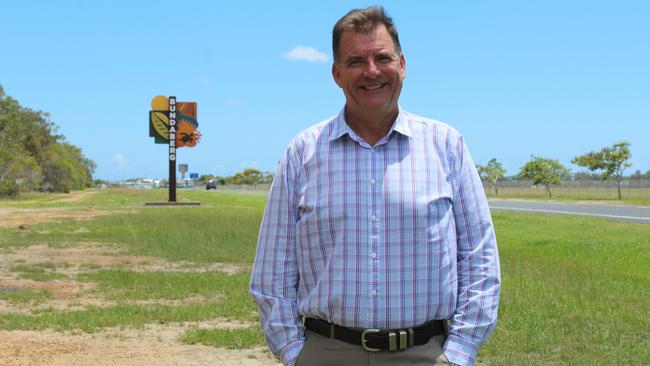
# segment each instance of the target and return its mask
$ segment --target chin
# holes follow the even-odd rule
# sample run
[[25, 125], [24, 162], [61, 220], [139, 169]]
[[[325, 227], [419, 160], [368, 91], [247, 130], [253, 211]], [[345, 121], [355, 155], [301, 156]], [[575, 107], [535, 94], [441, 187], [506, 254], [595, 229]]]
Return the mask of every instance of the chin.
[[387, 111], [391, 109], [391, 107], [389, 103], [367, 103], [363, 105], [363, 108], [370, 111]]

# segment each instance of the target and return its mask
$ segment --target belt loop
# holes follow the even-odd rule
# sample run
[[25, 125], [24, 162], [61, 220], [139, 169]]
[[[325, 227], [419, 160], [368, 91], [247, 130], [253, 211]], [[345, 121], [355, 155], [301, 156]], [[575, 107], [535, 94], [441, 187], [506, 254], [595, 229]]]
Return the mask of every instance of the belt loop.
[[330, 338], [335, 338], [335, 327], [334, 323], [330, 323]]
[[412, 328], [409, 328], [407, 329], [408, 333], [408, 346], [411, 347], [414, 345], [414, 332]]
[[389, 339], [389, 351], [394, 351], [398, 350], [397, 343], [397, 337], [395, 332], [390, 332], [388, 333]]
[[407, 332], [404, 330], [399, 330], [399, 349], [402, 350], [406, 349], [407, 347]]

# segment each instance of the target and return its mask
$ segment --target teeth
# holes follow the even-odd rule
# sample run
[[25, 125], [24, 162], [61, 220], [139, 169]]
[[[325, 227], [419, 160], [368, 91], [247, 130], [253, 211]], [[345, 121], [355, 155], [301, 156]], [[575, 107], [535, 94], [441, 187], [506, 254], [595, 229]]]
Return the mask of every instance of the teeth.
[[370, 90], [374, 90], [379, 88], [383, 85], [381, 84], [376, 84], [378, 85], [373, 85], [365, 86], [365, 89]]

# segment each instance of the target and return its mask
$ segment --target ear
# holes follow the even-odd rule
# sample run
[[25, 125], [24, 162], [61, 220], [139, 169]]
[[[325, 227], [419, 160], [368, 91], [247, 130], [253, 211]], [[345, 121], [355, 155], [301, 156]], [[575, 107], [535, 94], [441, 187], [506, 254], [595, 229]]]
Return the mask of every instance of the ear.
[[334, 80], [339, 87], [342, 88], [341, 71], [339, 67], [335, 61], [332, 65], [332, 75]]
[[401, 53], [400, 56], [400, 71], [402, 80], [404, 80], [406, 75], [406, 63], [405, 58], [403, 53]]

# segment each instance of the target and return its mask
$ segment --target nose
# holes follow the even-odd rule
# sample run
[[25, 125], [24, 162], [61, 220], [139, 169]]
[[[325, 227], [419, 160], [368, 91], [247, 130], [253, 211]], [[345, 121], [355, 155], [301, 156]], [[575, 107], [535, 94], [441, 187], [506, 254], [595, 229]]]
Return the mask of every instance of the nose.
[[372, 58], [371, 60], [370, 60], [366, 63], [366, 67], [364, 70], [364, 76], [368, 78], [376, 78], [380, 73], [380, 72], [376, 64]]

